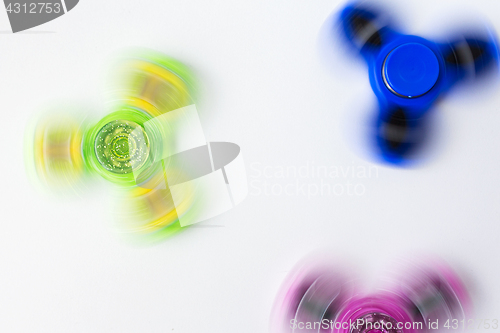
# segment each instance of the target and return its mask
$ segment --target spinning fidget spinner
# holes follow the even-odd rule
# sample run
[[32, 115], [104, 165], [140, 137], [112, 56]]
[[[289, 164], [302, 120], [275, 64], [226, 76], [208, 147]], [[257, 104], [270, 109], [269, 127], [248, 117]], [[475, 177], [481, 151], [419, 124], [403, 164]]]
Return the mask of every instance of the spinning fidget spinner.
[[347, 5], [340, 14], [340, 22], [342, 33], [350, 47], [355, 49], [367, 63], [370, 83], [373, 91], [378, 99], [378, 113], [375, 126], [375, 144], [382, 159], [390, 163], [401, 163], [420, 147], [424, 141], [426, 116], [439, 98], [459, 82], [469, 78], [476, 78], [492, 70], [498, 63], [498, 47], [496, 38], [489, 32], [471, 31], [456, 35], [448, 41], [440, 43], [428, 40], [418, 36], [408, 35], [398, 31], [391, 25], [381, 11], [373, 7], [362, 3]]
[[[462, 320], [469, 314], [471, 302], [466, 289], [456, 274], [443, 264], [428, 265], [408, 272], [394, 286], [383, 291], [370, 294], [357, 291], [353, 281], [339, 268], [323, 265], [309, 265], [301, 267], [290, 274], [276, 300], [272, 322], [273, 333], [388, 333], [401, 333], [438, 332], [447, 321]], [[439, 327], [434, 326], [437, 320]]]
[[168, 236], [186, 226], [211, 218], [228, 210], [243, 200], [247, 193], [246, 173], [239, 146], [229, 142], [208, 142], [205, 138], [195, 104], [195, 89], [194, 76], [188, 68], [179, 62], [157, 53], [142, 51], [124, 58], [120, 64], [118, 83], [114, 90], [116, 94], [113, 110], [94, 125], [78, 120], [79, 116], [70, 114], [67, 109], [59, 115], [45, 118], [37, 124], [30, 158], [34, 157], [35, 172], [40, 180], [51, 187], [75, 187], [85, 175], [96, 174], [117, 185], [125, 202], [120, 221], [125, 232]]

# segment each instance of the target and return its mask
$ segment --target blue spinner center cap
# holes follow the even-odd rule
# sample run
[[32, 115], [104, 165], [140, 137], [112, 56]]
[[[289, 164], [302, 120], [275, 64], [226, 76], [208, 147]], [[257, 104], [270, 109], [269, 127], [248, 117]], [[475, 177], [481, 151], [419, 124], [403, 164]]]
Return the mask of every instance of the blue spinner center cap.
[[425, 45], [418, 43], [408, 43], [399, 46], [391, 51], [384, 61], [383, 70], [383, 76], [384, 82], [388, 89], [398, 95], [409, 98], [417, 97], [426, 93], [435, 85], [439, 75], [439, 62], [433, 51]]

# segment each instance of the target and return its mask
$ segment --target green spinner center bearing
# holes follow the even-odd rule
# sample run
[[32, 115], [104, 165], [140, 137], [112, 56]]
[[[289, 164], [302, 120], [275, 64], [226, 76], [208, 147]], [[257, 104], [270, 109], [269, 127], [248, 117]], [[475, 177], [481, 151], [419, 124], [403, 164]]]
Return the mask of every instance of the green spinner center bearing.
[[149, 155], [149, 142], [148, 137], [141, 126], [134, 122], [122, 119], [112, 121], [103, 126], [98, 133], [95, 142], [95, 154], [100, 164], [108, 171], [119, 174], [128, 174], [144, 165]]
[[[151, 162], [152, 156], [151, 146], [154, 140], [150, 133], [146, 133], [143, 125], [153, 117], [129, 105], [123, 105], [116, 111], [106, 116], [97, 123], [85, 136], [83, 150], [86, 162], [89, 169], [99, 174], [104, 178], [119, 185], [130, 186], [135, 185], [134, 170], [138, 170], [142, 167], [147, 165], [148, 161]], [[162, 145], [159, 141], [156, 145]]]

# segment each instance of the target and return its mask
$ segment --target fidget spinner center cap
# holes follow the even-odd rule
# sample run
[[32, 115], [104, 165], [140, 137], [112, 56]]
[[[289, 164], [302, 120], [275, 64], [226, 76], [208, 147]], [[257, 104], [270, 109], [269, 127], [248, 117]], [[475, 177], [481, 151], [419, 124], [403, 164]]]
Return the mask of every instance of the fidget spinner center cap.
[[423, 95], [433, 88], [437, 81], [439, 74], [439, 62], [434, 52], [428, 47], [419, 43], [407, 43], [397, 47], [390, 52], [385, 59], [383, 64], [382, 75], [386, 87], [395, 94], [401, 97], [412, 98]]
[[105, 169], [114, 173], [121, 174], [131, 173], [133, 169], [141, 167], [147, 160], [149, 153], [149, 141], [147, 136], [140, 125], [134, 122], [125, 120], [114, 120], [103, 126], [98, 132], [95, 143], [95, 153], [99, 162]]
[[356, 323], [359, 324], [356, 328], [351, 330], [351, 333], [402, 333], [402, 330], [397, 328], [399, 323], [392, 317], [388, 315], [380, 313], [374, 312], [375, 313], [370, 313], [359, 318], [357, 318]]

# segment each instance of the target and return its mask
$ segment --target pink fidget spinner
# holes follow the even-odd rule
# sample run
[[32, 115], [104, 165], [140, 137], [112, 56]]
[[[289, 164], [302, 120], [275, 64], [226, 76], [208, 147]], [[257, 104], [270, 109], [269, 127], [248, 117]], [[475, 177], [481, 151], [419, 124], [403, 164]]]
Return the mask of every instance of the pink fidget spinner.
[[272, 318], [272, 333], [412, 333], [449, 331], [452, 321], [463, 321], [470, 313], [471, 302], [467, 291], [461, 280], [452, 270], [442, 263], [433, 263], [420, 266], [407, 272], [389, 289], [368, 294], [357, 291], [353, 280], [343, 270], [323, 264], [302, 266], [296, 269], [288, 276], [276, 301]]

